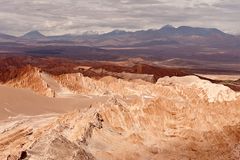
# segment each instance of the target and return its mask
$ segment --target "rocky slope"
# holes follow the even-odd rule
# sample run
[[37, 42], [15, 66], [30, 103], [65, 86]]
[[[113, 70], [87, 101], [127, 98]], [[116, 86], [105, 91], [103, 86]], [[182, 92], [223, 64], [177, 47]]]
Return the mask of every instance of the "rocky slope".
[[[27, 65], [27, 66], [16, 69], [11, 70], [8, 74], [8, 80], [4, 83], [5, 85], [17, 88], [27, 88], [37, 93], [38, 94], [50, 97], [63, 97], [80, 94], [83, 95], [108, 96], [132, 97], [135, 96], [143, 98], [156, 98], [162, 95], [158, 90], [166, 90], [166, 92], [173, 92], [168, 96], [177, 97], [179, 93], [181, 96], [190, 100], [191, 101], [197, 101], [204, 100], [208, 102], [220, 102], [231, 101], [235, 100], [239, 93], [235, 92], [229, 88], [223, 85], [219, 84], [212, 83], [207, 80], [203, 80], [195, 76], [175, 77], [169, 77], [159, 78], [156, 83], [151, 83], [142, 77], [149, 78], [149, 79], [154, 78], [150, 75], [146, 74], [127, 73], [123, 72], [122, 73], [110, 72], [118, 75], [122, 75], [135, 76], [131, 79], [125, 77], [115, 78], [119, 76], [111, 77], [113, 76], [107, 76], [98, 79], [94, 78], [86, 77], [80, 73], [75, 73], [56, 75], [52, 75], [42, 71], [38, 68]], [[135, 78], [139, 77], [139, 79]]]
[[8, 80], [5, 84], [12, 87], [19, 88], [26, 88], [30, 89], [39, 94], [42, 95], [50, 97], [53, 97], [54, 95], [54, 91], [49, 88], [48, 84], [45, 82], [41, 76], [41, 72], [39, 68], [33, 67], [29, 65], [14, 70], [11, 70], [11, 72], [9, 72], [9, 82]]
[[90, 79], [79, 74], [66, 74], [55, 78], [57, 82], [75, 92], [75, 93], [87, 95], [95, 94], [107, 96], [108, 100], [104, 102], [93, 105], [83, 111], [75, 111], [61, 115], [15, 118], [0, 122], [0, 159], [11, 159], [15, 160], [20, 159], [41, 160], [54, 159], [73, 160], [84, 159], [88, 160], [95, 159], [103, 160], [108, 159], [116, 160], [121, 159], [131, 160], [140, 159], [181, 159], [238, 160], [240, 156], [240, 98], [238, 93], [222, 85], [213, 84], [208, 81], [199, 79], [195, 76], [164, 78], [159, 79], [156, 84], [151, 83], [140, 80], [127, 81], [118, 79], [111, 77], [106, 77], [99, 80]]
[[65, 74], [58, 76], [54, 77], [58, 83], [76, 93], [81, 94], [106, 95], [117, 95], [121, 97], [137, 96], [144, 98], [157, 98], [162, 94], [159, 90], [170, 92], [172, 97], [180, 95], [185, 98], [187, 98], [192, 101], [199, 101], [204, 100], [210, 102], [218, 102], [231, 101], [236, 100], [236, 98], [239, 94], [235, 92], [226, 86], [212, 83], [206, 80], [202, 80], [196, 76], [174, 77], [166, 77], [158, 79], [156, 84], [151, 83], [141, 80], [134, 80], [128, 81], [108, 76], [97, 80], [86, 77], [79, 73], [75, 73], [73, 74]]

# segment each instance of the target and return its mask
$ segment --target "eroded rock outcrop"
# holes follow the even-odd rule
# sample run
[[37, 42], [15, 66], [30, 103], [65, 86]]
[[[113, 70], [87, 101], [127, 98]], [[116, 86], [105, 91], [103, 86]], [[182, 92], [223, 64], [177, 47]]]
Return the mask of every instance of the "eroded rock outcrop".
[[151, 98], [161, 96], [162, 92], [176, 99], [187, 98], [192, 101], [207, 101], [210, 103], [229, 101], [235, 101], [240, 94], [235, 92], [229, 88], [223, 85], [217, 84], [212, 83], [206, 80], [202, 80], [196, 76], [174, 77], [168, 77], [160, 78], [155, 84], [141, 80], [136, 80], [128, 81], [108, 76], [97, 80], [86, 77], [79, 73], [72, 74], [65, 74], [55, 77], [54, 78], [63, 86], [76, 93], [81, 94], [106, 95], [132, 96], [148, 97]]
[[42, 78], [40, 72], [41, 72], [39, 68], [33, 67], [29, 65], [24, 67], [14, 70], [14, 73], [9, 73], [11, 77], [10, 80], [5, 83], [5, 85], [6, 85], [17, 88], [26, 88], [30, 89], [35, 92], [41, 95], [52, 97], [54, 96], [54, 91], [50, 89], [48, 85]]
[[240, 94], [235, 92], [228, 87], [224, 86], [225, 85], [211, 83], [211, 82], [206, 80], [202, 80], [199, 78], [195, 76], [187, 76], [183, 77], [168, 77], [160, 78], [156, 84], [160, 84], [164, 86], [171, 86], [173, 87], [180, 92], [184, 94], [187, 91], [191, 94], [194, 95], [198, 95], [198, 98], [207, 100], [209, 102], [217, 102], [232, 101], [236, 100], [236, 99]]
[[97, 159], [101, 160], [110, 159], [142, 160], [147, 159], [185, 159], [238, 160], [240, 157], [239, 153], [240, 141], [240, 99], [238, 94], [230, 89], [221, 85], [216, 85], [209, 82], [201, 80], [195, 77], [171, 78], [167, 78], [159, 79], [156, 84], [140, 81], [127, 81], [106, 77], [99, 80], [95, 80], [79, 75], [73, 74], [71, 75], [65, 75], [57, 80], [64, 86], [74, 90], [79, 93], [90, 94], [96, 93], [100, 95], [107, 91], [109, 97], [106, 102], [91, 106], [83, 111], [76, 111], [55, 117], [39, 119], [32, 119], [29, 117], [15, 123], [11, 121], [5, 122], [1, 124], [5, 129], [0, 131], [0, 150], [1, 154], [0, 159], [19, 157], [23, 154], [27, 154], [25, 159], [65, 159]]

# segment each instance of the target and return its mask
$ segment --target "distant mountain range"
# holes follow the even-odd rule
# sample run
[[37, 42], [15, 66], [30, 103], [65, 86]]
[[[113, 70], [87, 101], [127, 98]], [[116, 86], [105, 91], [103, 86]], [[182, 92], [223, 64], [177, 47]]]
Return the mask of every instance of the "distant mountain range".
[[137, 38], [155, 38], [159, 37], [161, 38], [165, 36], [165, 37], [174, 36], [230, 36], [230, 34], [227, 34], [215, 28], [205, 28], [195, 27], [183, 26], [176, 28], [170, 25], [166, 25], [160, 29], [156, 30], [151, 29], [147, 30], [142, 30], [133, 32], [129, 32], [122, 30], [115, 30], [111, 32], [102, 34], [98, 34], [94, 32], [91, 32], [91, 34], [74, 35], [66, 34], [68, 35], [52, 36], [46, 36], [42, 34], [38, 31], [32, 31], [25, 34], [23, 36], [17, 37], [5, 34], [0, 34], [0, 38], [3, 39], [12, 39], [16, 38], [17, 39], [21, 38], [22, 39], [41, 40], [43, 39], [48, 40], [72, 40], [93, 39], [103, 39], [121, 37], [119, 36], [124, 37], [129, 36]]
[[215, 38], [215, 41], [224, 40], [238, 37], [223, 32], [215, 28], [203, 28], [195, 27], [183, 26], [176, 28], [170, 25], [167, 25], [157, 30], [149, 29], [151, 30], [142, 30], [133, 32], [129, 32], [121, 30], [115, 30], [111, 32], [102, 34], [93, 33], [91, 34], [74, 35], [66, 34], [68, 35], [52, 36], [46, 36], [42, 34], [38, 31], [33, 31], [29, 32], [22, 36], [18, 37], [13, 36], [5, 34], [0, 34], [0, 40], [2, 41], [6, 40], [7, 41], [24, 41], [22, 40], [29, 41], [27, 40], [33, 41], [58, 42], [62, 42], [69, 41], [79, 43], [84, 45], [105, 46], [138, 46], [142, 43], [145, 47], [147, 44], [152, 45], [160, 45], [164, 44], [165, 45], [169, 44], [194, 43], [200, 44], [208, 41]]
[[146, 30], [142, 30], [134, 32], [128, 32], [121, 30], [115, 30], [111, 32], [101, 35], [104, 36], [117, 36], [131, 34], [136, 36], [138, 35], [142, 35], [161, 36], [177, 36], [175, 35], [182, 36], [189, 36], [196, 35], [201, 36], [220, 35], [227, 35], [227, 34], [217, 29], [213, 28], [201, 28], [195, 27], [183, 26], [176, 28], [170, 25], [167, 25], [158, 30], [152, 30], [154, 29]]
[[146, 59], [162, 60], [175, 58], [199, 61], [199, 60], [216, 62], [223, 63], [240, 63], [240, 36], [225, 33], [218, 29], [214, 28], [206, 28], [183, 26], [177, 28], [170, 25], [167, 25], [159, 29], [140, 30], [138, 31], [132, 32], [121, 30], [115, 30], [111, 32], [100, 34], [92, 32], [88, 32], [81, 35], [75, 35], [69, 34], [54, 36], [50, 36], [44, 35], [38, 31], [32, 31], [21, 36], [17, 37], [5, 34], [0, 34], [0, 53], [7, 53], [22, 54], [42, 56], [54, 56], [88, 60], [119, 60], [126, 59], [130, 57], [139, 57]]

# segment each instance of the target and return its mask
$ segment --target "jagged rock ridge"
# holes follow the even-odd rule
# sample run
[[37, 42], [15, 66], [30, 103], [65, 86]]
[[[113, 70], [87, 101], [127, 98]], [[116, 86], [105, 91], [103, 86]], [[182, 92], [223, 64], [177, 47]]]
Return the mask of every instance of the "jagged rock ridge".
[[11, 79], [4, 84], [6, 85], [17, 88], [26, 88], [30, 89], [39, 94], [42, 95], [50, 97], [53, 97], [54, 95], [54, 91], [51, 90], [46, 82], [42, 79], [40, 71], [41, 70], [37, 68], [29, 65], [28, 66], [20, 68], [21, 69], [13, 70], [9, 75], [9, 79]]
[[231, 159], [236, 160], [240, 158], [239, 154], [240, 134], [240, 102], [239, 93], [233, 91], [227, 87], [221, 85], [217, 85], [193, 76], [181, 77], [166, 77], [161, 79], [155, 84], [139, 80], [129, 81], [122, 80], [111, 77], [106, 77], [99, 80], [90, 79], [79, 74], [67, 74], [60, 77], [52, 77], [63, 86], [79, 94], [91, 95], [92, 94], [106, 95], [109, 97], [107, 101], [87, 108], [83, 111], [76, 111], [55, 117], [55, 116], [38, 118], [30, 117], [26, 117], [20, 120], [10, 120], [1, 123], [0, 138], [0, 150], [1, 154], [0, 159], [12, 158], [18, 159], [25, 155], [25, 159], [98, 159], [102, 160], [107, 159], [200, 159], [212, 159], [221, 160]]

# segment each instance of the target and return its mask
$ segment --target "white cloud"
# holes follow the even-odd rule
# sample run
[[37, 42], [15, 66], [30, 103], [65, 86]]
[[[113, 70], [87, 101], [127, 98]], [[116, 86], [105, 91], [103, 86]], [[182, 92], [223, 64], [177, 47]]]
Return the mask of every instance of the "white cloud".
[[168, 24], [172, 24], [177, 26], [184, 25], [207, 27], [215, 27], [231, 33], [239, 33], [240, 4], [240, 0], [155, 0], [50, 0], [0, 0], [0, 32], [19, 35], [31, 30], [39, 30], [46, 34], [81, 33], [90, 30], [94, 30], [103, 32], [115, 29], [119, 29], [134, 30], [152, 28], [159, 28], [163, 25]]

